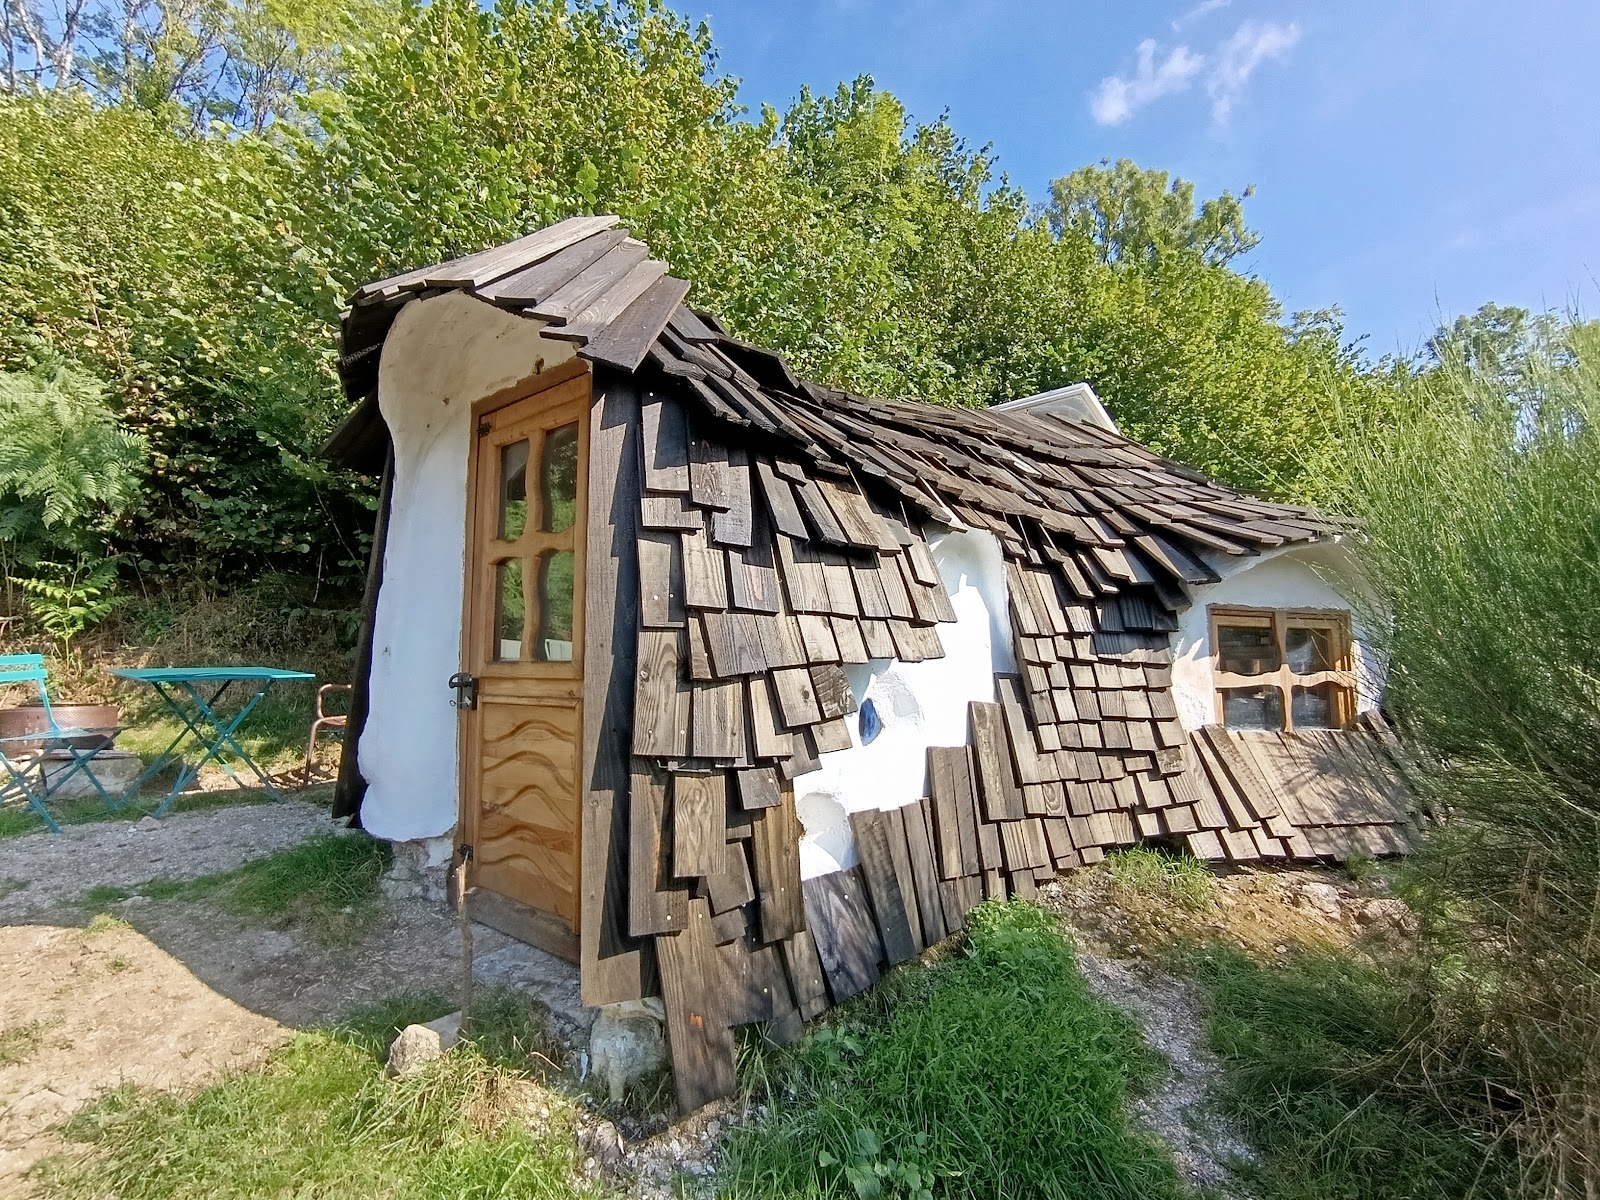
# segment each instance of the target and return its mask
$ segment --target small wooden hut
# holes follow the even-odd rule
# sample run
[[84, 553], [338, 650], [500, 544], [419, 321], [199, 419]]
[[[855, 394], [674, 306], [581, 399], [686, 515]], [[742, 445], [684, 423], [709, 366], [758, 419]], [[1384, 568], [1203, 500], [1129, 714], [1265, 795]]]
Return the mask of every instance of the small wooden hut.
[[338, 803], [376, 835], [464, 855], [480, 919], [579, 961], [586, 1004], [662, 996], [679, 1096], [687, 1110], [733, 1088], [735, 1025], [761, 1022], [778, 1039], [955, 930], [984, 897], [1031, 896], [1040, 883], [1122, 846], [1154, 841], [1220, 862], [1327, 859], [1401, 851], [1414, 832], [1377, 711], [1380, 672], [1365, 645], [1340, 526], [1315, 512], [1245, 497], [1122, 437], [1079, 388], [985, 411], [865, 398], [798, 379], [779, 355], [731, 336], [613, 217], [576, 217], [500, 247], [361, 287], [343, 323], [340, 369], [355, 411], [329, 446], [334, 459], [383, 477], [353, 727]]

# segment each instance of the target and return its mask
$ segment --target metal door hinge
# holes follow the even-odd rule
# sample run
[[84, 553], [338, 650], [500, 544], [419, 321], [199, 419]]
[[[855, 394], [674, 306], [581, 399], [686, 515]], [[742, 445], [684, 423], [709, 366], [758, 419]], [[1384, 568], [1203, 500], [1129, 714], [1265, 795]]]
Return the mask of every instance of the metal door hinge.
[[477, 427], [477, 436], [481, 438], [489, 435], [492, 431], [492, 426], [491, 422], [484, 420], [479, 423]]
[[459, 672], [449, 677], [448, 686], [456, 691], [456, 697], [451, 703], [459, 709], [476, 709], [478, 694], [478, 678], [467, 672]]

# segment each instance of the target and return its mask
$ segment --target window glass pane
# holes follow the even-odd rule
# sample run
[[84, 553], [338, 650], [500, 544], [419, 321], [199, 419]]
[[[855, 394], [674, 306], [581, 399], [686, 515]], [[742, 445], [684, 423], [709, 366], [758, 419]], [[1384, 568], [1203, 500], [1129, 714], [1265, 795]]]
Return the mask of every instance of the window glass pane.
[[1286, 630], [1286, 655], [1290, 670], [1297, 674], [1311, 674], [1335, 669], [1333, 629], [1326, 626], [1292, 626]]
[[573, 423], [549, 431], [545, 434], [541, 467], [542, 527], [544, 532], [564, 532], [573, 526], [576, 513], [578, 450], [578, 425]]
[[1342, 728], [1338, 700], [1341, 689], [1330, 682], [1314, 688], [1298, 687], [1293, 688], [1291, 701], [1293, 723], [1296, 728]]
[[515, 539], [521, 535], [526, 525], [526, 473], [530, 452], [528, 440], [522, 440], [502, 447], [500, 458], [499, 536], [505, 539]]
[[573, 656], [573, 618], [575, 559], [572, 551], [547, 551], [540, 559], [539, 580], [539, 609], [541, 617], [534, 657], [539, 661], [570, 662]]
[[1223, 689], [1223, 723], [1227, 728], [1252, 730], [1283, 730], [1282, 693], [1276, 686], [1246, 689]]
[[1217, 631], [1218, 648], [1221, 670], [1225, 672], [1253, 675], [1276, 671], [1279, 665], [1275, 638], [1269, 625], [1219, 625]]
[[523, 588], [523, 563], [521, 559], [512, 559], [495, 565], [495, 592], [496, 602], [494, 660], [499, 661], [518, 661], [522, 656], [525, 604]]

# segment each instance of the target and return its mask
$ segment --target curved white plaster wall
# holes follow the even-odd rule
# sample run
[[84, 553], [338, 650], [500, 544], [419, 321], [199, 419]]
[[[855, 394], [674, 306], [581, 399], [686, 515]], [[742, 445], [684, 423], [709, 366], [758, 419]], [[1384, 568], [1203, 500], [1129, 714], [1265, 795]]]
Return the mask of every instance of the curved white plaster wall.
[[861, 742], [859, 711], [847, 718], [853, 743], [851, 748], [821, 755], [819, 769], [794, 779], [797, 811], [805, 831], [800, 844], [802, 879], [853, 866], [857, 859], [848, 813], [902, 806], [927, 795], [927, 747], [965, 745], [968, 739], [968, 702], [995, 700], [995, 674], [1015, 672], [1004, 561], [998, 541], [988, 532], [968, 530], [930, 536], [929, 543], [958, 620], [937, 626], [945, 657], [913, 663], [882, 659], [845, 668], [858, 707], [871, 699], [881, 722], [881, 732], [869, 745]]
[[1381, 664], [1369, 646], [1361, 613], [1371, 607], [1365, 603], [1353, 603], [1350, 597], [1362, 594], [1358, 573], [1348, 550], [1337, 541], [1280, 549], [1253, 557], [1209, 556], [1207, 561], [1223, 577], [1220, 582], [1195, 589], [1194, 603], [1180, 615], [1180, 626], [1174, 641], [1173, 696], [1183, 728], [1192, 730], [1216, 722], [1208, 605], [1336, 609], [1351, 612], [1356, 664], [1357, 709], [1364, 712], [1378, 707], [1384, 678]]
[[440, 836], [456, 825], [458, 798], [457, 716], [445, 681], [460, 668], [465, 551], [466, 490], [472, 403], [573, 357], [573, 344], [540, 337], [541, 325], [453, 291], [403, 307], [386, 339], [379, 366], [379, 407], [391, 433], [395, 457], [384, 571], [374, 622], [369, 716], [359, 744], [359, 767], [368, 787], [361, 814], [363, 826], [375, 836], [397, 841]]

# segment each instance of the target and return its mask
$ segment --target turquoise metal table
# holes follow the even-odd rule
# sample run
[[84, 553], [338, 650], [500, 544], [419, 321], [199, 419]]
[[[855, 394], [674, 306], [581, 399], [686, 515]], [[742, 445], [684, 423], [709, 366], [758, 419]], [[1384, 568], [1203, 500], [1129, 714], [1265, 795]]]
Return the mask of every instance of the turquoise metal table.
[[[162, 753], [148, 766], [123, 797], [135, 797], [144, 783], [174, 761], [182, 763], [173, 787], [153, 815], [163, 816], [206, 763], [214, 760], [241, 787], [247, 786], [224, 756], [249, 769], [269, 795], [276, 800], [282, 798], [270, 780], [240, 744], [235, 735], [275, 682], [313, 681], [315, 674], [258, 666], [114, 669], [115, 676], [150, 686], [185, 727]], [[250, 691], [239, 707], [225, 716], [216, 709], [229, 690]], [[183, 762], [179, 749], [187, 741], [202, 753], [192, 765]]]

